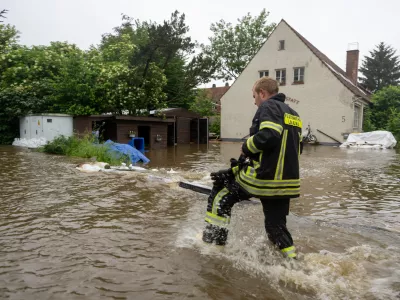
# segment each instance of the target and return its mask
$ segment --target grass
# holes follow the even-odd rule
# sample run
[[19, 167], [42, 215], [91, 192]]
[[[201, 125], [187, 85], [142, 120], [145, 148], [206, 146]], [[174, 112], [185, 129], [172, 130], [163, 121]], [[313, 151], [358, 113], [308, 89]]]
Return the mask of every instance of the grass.
[[90, 134], [86, 134], [86, 135], [80, 138], [76, 136], [67, 137], [63, 136], [56, 137], [52, 142], [49, 142], [44, 146], [37, 150], [51, 154], [64, 155], [74, 157], [78, 157], [94, 159], [99, 162], [103, 162], [107, 163], [111, 165], [121, 165], [122, 162], [130, 164], [130, 160], [128, 156], [119, 154], [113, 151], [110, 151], [109, 145], [99, 144], [95, 143], [95, 139]]

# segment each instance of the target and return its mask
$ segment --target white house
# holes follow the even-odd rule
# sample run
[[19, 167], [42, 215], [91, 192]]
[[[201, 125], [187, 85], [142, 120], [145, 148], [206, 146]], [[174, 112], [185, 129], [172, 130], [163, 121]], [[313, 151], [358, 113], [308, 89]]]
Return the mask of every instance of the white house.
[[363, 108], [370, 103], [370, 93], [357, 86], [357, 80], [359, 53], [358, 49], [347, 51], [346, 73], [289, 25], [286, 21], [282, 20], [277, 26], [268, 39], [229, 89], [221, 99], [221, 139], [226, 140], [239, 140], [248, 135], [252, 119], [257, 109], [252, 96], [252, 88], [256, 80], [265, 74], [280, 81], [280, 92], [284, 93], [287, 97], [286, 103], [298, 112], [303, 122], [303, 135], [307, 130], [308, 124], [320, 143], [343, 143], [347, 134], [362, 131], [363, 113]]
[[34, 115], [28, 115], [20, 118], [20, 138], [30, 139], [43, 137], [48, 141], [52, 141], [56, 137], [60, 135], [69, 136], [73, 136], [73, 116], [64, 114], [38, 114]]

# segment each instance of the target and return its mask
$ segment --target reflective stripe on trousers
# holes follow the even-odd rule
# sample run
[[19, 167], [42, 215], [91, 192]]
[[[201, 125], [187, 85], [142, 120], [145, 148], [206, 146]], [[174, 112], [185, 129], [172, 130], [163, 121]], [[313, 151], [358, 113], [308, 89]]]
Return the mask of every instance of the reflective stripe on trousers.
[[292, 246], [282, 249], [281, 250], [282, 253], [286, 256], [290, 258], [295, 258], [297, 256], [295, 250], [296, 252], [296, 248], [293, 246]]
[[206, 214], [205, 221], [209, 223], [214, 225], [221, 226], [228, 225], [230, 221], [230, 217], [226, 217], [220, 216], [218, 214], [218, 210], [220, 206], [220, 201], [230, 192], [225, 188], [222, 189], [222, 190], [218, 192], [213, 201], [212, 210], [212, 212], [206, 212]]

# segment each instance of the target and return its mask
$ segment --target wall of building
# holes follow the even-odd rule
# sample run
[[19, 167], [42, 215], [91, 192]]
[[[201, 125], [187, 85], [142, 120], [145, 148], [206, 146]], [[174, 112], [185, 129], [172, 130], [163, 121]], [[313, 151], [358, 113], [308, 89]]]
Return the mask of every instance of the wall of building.
[[[275, 78], [275, 70], [286, 68], [286, 85], [280, 87], [280, 91], [288, 97], [286, 103], [298, 112], [303, 122], [303, 133], [309, 124], [320, 142], [331, 143], [335, 141], [317, 132], [317, 128], [340, 141], [344, 141], [342, 134], [348, 132], [356, 132], [361, 131], [361, 121], [359, 128], [353, 128], [354, 113], [353, 100], [353, 95], [309, 49], [284, 22], [282, 22], [235, 82], [222, 98], [221, 123], [221, 138], [226, 139], [239, 139], [249, 134], [249, 128], [257, 108], [254, 104], [254, 100], [252, 96], [252, 88], [256, 80], [260, 78], [259, 71], [268, 70], [270, 77]], [[294, 67], [305, 67], [304, 84], [293, 84]], [[285, 50], [278, 51], [279, 40], [285, 40]]]
[[191, 141], [191, 122], [192, 118], [181, 117], [177, 117], [176, 121], [177, 131], [177, 144], [189, 144]]
[[[138, 126], [150, 126], [150, 149], [154, 150], [158, 149], [162, 149], [167, 147], [167, 143], [168, 123], [166, 122], [143, 122], [127, 121], [123, 121], [119, 120], [117, 123], [117, 141], [120, 143], [128, 143], [131, 139], [129, 136], [129, 131], [135, 131], [138, 138]], [[157, 141], [157, 135], [161, 136], [161, 141]]]
[[[104, 134], [105, 138], [109, 138], [120, 143], [126, 143], [130, 142], [129, 131], [135, 131], [138, 137], [138, 126], [150, 126], [150, 149], [157, 149], [166, 148], [168, 145], [168, 125], [171, 125], [170, 130], [170, 142], [172, 146], [175, 142], [173, 137], [175, 129], [177, 136], [177, 144], [188, 144], [192, 142], [197, 143], [197, 125], [196, 128], [196, 136], [192, 136], [191, 131], [191, 120], [198, 120], [190, 117], [177, 117], [175, 127], [173, 122], [136, 121], [132, 120], [115, 120], [111, 118], [100, 118], [83, 116], [74, 118], [74, 129], [76, 133], [81, 135], [87, 132], [92, 132], [92, 121], [105, 121], [106, 123]], [[157, 135], [162, 139], [157, 142]], [[202, 131], [207, 130], [202, 127]]]
[[93, 129], [92, 126], [92, 122], [105, 121], [108, 119], [100, 116], [98, 117], [79, 116], [75, 116], [73, 120], [73, 124], [74, 132], [78, 134], [79, 135], [83, 135], [87, 133], [91, 133]]

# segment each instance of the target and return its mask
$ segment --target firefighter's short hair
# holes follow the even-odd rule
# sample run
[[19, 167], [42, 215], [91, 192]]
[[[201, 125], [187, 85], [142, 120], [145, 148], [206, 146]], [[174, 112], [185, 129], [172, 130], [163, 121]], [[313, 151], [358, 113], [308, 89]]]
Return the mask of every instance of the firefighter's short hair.
[[261, 89], [267, 92], [272, 95], [273, 94], [275, 94], [279, 92], [279, 86], [278, 82], [270, 77], [266, 76], [264, 76], [257, 80], [254, 86], [254, 89], [256, 93], [259, 93]]

